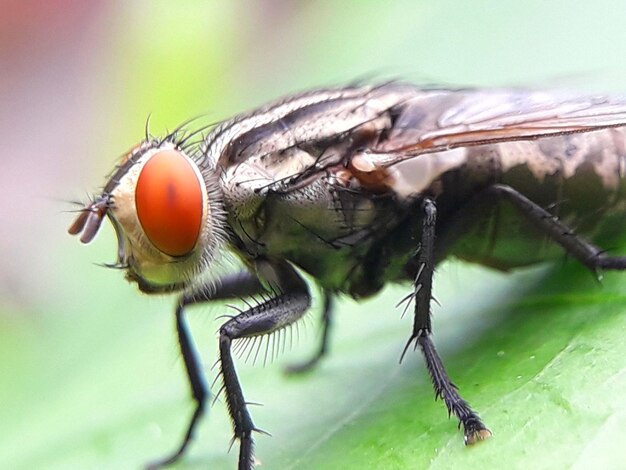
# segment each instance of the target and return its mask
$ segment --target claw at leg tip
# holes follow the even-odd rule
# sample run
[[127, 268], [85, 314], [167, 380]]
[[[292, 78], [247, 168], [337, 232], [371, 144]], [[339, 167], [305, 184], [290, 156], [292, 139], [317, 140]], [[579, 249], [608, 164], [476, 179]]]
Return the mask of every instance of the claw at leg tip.
[[486, 428], [477, 430], [465, 435], [464, 439], [465, 445], [473, 445], [479, 442], [487, 439], [492, 437], [492, 433], [489, 429]]

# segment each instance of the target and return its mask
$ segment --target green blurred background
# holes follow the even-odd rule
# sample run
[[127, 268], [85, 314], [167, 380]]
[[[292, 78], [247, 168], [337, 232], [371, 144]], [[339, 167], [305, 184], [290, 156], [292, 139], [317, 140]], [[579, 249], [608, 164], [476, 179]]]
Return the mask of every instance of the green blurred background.
[[[626, 5], [620, 0], [576, 1], [479, 1], [425, 0], [390, 2], [268, 1], [1, 1], [0, 7], [0, 139], [2, 143], [0, 255], [0, 468], [134, 468], [173, 449], [181, 436], [192, 409], [175, 341], [171, 299], [143, 297], [116, 272], [94, 265], [114, 260], [116, 244], [108, 225], [89, 248], [67, 235], [73, 200], [82, 200], [99, 188], [118, 157], [142, 137], [145, 120], [150, 113], [152, 132], [159, 134], [194, 115], [219, 120], [289, 92], [366, 77], [374, 79], [402, 78], [421, 83], [488, 86], [509, 85], [555, 86], [626, 91]], [[412, 321], [392, 306], [408, 291], [395, 287], [369, 303], [341, 302], [329, 358], [314, 373], [302, 378], [284, 378], [281, 365], [308, 355], [316, 343], [319, 305], [309, 318], [296, 348], [266, 367], [243, 364], [239, 367], [247, 399], [265, 404], [252, 409], [256, 424], [274, 435], [258, 437], [257, 456], [265, 468], [626, 468], [626, 346], [626, 289], [619, 275], [607, 275], [602, 287], [571, 261], [548, 272], [543, 267], [508, 276], [450, 261], [439, 268], [435, 289], [441, 307], [435, 307], [435, 336], [454, 379], [494, 431], [494, 440], [467, 450], [454, 421], [448, 421], [442, 403], [432, 403], [432, 391], [417, 353], [398, 366], [398, 359]], [[217, 401], [181, 468], [235, 468], [236, 450], [227, 453], [231, 432], [224, 404]], [[216, 353], [215, 335], [224, 305], [195, 308], [188, 314], [209, 378]]]

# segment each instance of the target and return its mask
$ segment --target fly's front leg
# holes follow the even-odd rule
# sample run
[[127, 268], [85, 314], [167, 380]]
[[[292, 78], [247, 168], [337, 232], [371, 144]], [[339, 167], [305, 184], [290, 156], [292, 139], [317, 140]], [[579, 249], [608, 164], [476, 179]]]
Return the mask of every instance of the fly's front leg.
[[187, 292], [180, 297], [176, 309], [176, 328], [178, 341], [194, 401], [196, 406], [182, 441], [176, 450], [164, 458], [149, 464], [147, 468], [154, 469], [169, 465], [175, 462], [183, 455], [192, 439], [197, 424], [204, 413], [209, 393], [202, 374], [201, 365], [185, 320], [185, 307], [197, 303], [223, 299], [240, 297], [253, 295], [262, 291], [262, 286], [258, 279], [250, 273], [243, 271], [237, 274], [226, 277], [214, 284], [207, 284]]
[[421, 247], [417, 255], [418, 269], [414, 285], [415, 293], [415, 309], [413, 331], [403, 351], [402, 357], [413, 341], [420, 346], [425, 359], [426, 364], [435, 392], [436, 398], [442, 398], [450, 414], [454, 414], [460, 421], [464, 428], [465, 444], [471, 444], [489, 437], [491, 433], [465, 400], [459, 394], [457, 388], [450, 379], [431, 339], [432, 332], [430, 316], [430, 307], [435, 259], [435, 242], [436, 208], [435, 202], [428, 198], [424, 198], [421, 208], [423, 212], [421, 236]]
[[533, 224], [553, 240], [559, 244], [571, 255], [594, 272], [601, 270], [626, 270], [626, 256], [609, 256], [600, 249], [574, 233], [572, 229], [561, 222], [554, 216], [518, 191], [507, 185], [496, 184], [486, 189], [487, 193], [509, 201]]
[[328, 346], [330, 331], [332, 323], [333, 301], [332, 297], [328, 292], [324, 291], [324, 304], [322, 316], [322, 335], [318, 350], [310, 359], [300, 363], [291, 365], [287, 367], [286, 372], [290, 374], [296, 374], [308, 372], [318, 364], [322, 357], [326, 355], [328, 351]]
[[290, 266], [286, 264], [275, 266], [266, 265], [275, 275], [275, 281], [270, 282], [276, 290], [283, 291], [270, 299], [257, 305], [227, 321], [220, 329], [220, 337], [219, 341], [221, 374], [224, 384], [225, 395], [229, 413], [234, 426], [234, 439], [240, 440], [240, 447], [238, 469], [243, 470], [251, 469], [254, 464], [252, 431], [259, 431], [255, 426], [249, 412], [237, 374], [232, 355], [232, 342], [237, 339], [247, 338], [269, 334], [280, 330], [292, 324], [303, 316], [310, 306], [310, 297], [306, 284]]

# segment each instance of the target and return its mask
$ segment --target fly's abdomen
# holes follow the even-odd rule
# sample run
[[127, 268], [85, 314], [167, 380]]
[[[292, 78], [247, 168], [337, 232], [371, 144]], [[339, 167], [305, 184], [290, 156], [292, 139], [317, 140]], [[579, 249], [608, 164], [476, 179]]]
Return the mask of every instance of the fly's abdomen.
[[[468, 168], [474, 162], [481, 162], [481, 170], [469, 176], [483, 178], [480, 184], [499, 183], [513, 187], [534, 202], [550, 211], [578, 233], [603, 246], [615, 246], [620, 235], [626, 232], [626, 132], [619, 129], [608, 129], [595, 132], [545, 138], [532, 141], [510, 142], [468, 149]], [[553, 259], [562, 255], [562, 250], [542, 234], [515, 208], [506, 202], [478, 198], [472, 207], [458, 210], [458, 214], [471, 220], [462, 224], [465, 230], [453, 246], [452, 253], [464, 259], [502, 269], [508, 269]]]

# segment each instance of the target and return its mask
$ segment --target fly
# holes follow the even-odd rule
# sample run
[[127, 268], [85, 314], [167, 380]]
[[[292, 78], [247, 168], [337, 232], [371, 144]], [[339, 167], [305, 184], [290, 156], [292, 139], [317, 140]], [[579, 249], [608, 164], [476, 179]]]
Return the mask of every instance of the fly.
[[[412, 285], [405, 302], [413, 305], [414, 325], [401, 356], [413, 347], [421, 349], [436, 395], [461, 422], [466, 445], [488, 438], [492, 433], [451, 382], [433, 343], [430, 310], [433, 274], [436, 264], [448, 255], [503, 270], [554, 259], [564, 251], [595, 272], [626, 269], [626, 257], [609, 256], [592, 242], [610, 234], [626, 234], [626, 99], [600, 95], [582, 95], [514, 89], [426, 89], [397, 82], [317, 90], [288, 97], [223, 122], [208, 130], [186, 131], [184, 126], [161, 139], [148, 136], [120, 161], [100, 194], [87, 204], [68, 231], [87, 243], [95, 237], [105, 216], [112, 222], [118, 241], [117, 264], [143, 293], [179, 293], [175, 311], [178, 340], [196, 407], [180, 446], [152, 467], [172, 464], [186, 452], [209, 396], [184, 319], [186, 306], [223, 299], [254, 297], [257, 301], [222, 325], [219, 331], [219, 370], [239, 452], [239, 469], [254, 467], [253, 432], [258, 431], [249, 412], [232, 356], [233, 342], [275, 333], [299, 321], [311, 306], [309, 287], [298, 272], [305, 271], [317, 282], [324, 296], [323, 337], [317, 354], [297, 370], [311, 367], [325, 354], [334, 298], [343, 294], [358, 299], [376, 294], [386, 283], [403, 282]], [[216, 279], [211, 269], [224, 249], [239, 256], [245, 269], [238, 273]]]

